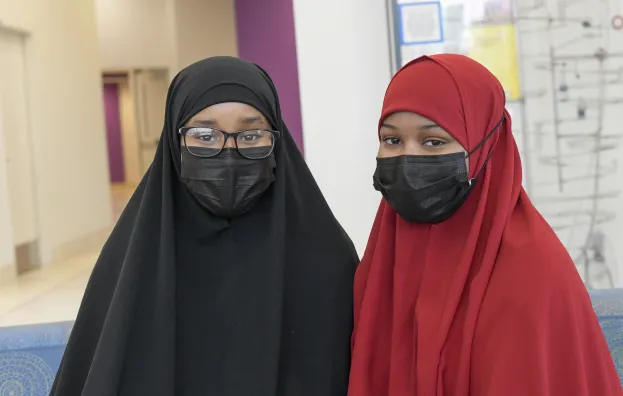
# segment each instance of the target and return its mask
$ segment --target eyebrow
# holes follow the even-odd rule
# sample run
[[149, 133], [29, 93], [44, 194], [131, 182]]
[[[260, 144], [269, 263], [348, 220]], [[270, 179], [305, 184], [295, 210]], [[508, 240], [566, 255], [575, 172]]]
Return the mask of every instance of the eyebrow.
[[244, 125], [250, 125], [260, 123], [265, 124], [264, 120], [259, 116], [250, 116], [246, 117], [239, 118], [239, 122]]
[[[440, 128], [439, 124], [431, 123], [429, 124], [427, 124], [421, 125], [417, 129], [426, 130], [437, 128]], [[387, 123], [383, 123], [381, 126], [382, 128], [386, 128], [394, 130], [400, 129], [395, 126]]]
[[201, 119], [197, 120], [191, 120], [190, 124], [201, 126], [205, 126], [209, 127], [213, 126], [217, 124], [216, 120], [212, 119]]

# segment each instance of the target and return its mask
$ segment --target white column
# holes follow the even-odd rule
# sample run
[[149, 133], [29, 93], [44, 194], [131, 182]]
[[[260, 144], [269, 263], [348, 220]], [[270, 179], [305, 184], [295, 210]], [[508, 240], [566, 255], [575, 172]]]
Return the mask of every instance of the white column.
[[6, 151], [2, 118], [2, 103], [0, 100], [0, 285], [11, 278], [10, 274], [16, 273], [15, 266], [14, 245], [12, 223], [10, 208], [7, 171], [7, 155]]
[[385, 0], [367, 0], [363, 2], [356, 0], [293, 0], [296, 34], [303, 131], [306, 159], [320, 187], [339, 221], [353, 240], [360, 254], [364, 251], [367, 240], [381, 197], [372, 187], [372, 177], [375, 167], [375, 158], [378, 148], [377, 125], [385, 90], [391, 76], [387, 13]]

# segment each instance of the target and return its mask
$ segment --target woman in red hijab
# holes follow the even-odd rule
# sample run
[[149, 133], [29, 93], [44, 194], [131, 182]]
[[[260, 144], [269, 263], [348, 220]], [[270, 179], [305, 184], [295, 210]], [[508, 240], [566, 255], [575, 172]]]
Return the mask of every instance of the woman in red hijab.
[[364, 257], [355, 278], [355, 324], [349, 396], [600, 396], [623, 395], [622, 387], [587, 293], [569, 255], [553, 231], [532, 204], [522, 187], [522, 173], [518, 150], [512, 134], [511, 119], [505, 108], [505, 94], [498, 80], [483, 66], [465, 56], [444, 54], [416, 59], [397, 72], [387, 90], [379, 125], [380, 147], [373, 184], [385, 197], [380, 206]]

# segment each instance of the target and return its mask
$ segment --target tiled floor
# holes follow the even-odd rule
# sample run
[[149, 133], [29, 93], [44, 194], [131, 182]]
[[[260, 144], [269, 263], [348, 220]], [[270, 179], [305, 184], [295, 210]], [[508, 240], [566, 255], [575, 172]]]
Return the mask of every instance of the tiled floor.
[[[13, 283], [0, 287], [0, 327], [7, 326], [70, 320], [75, 318], [90, 273], [99, 253], [95, 251], [72, 258], [66, 262], [29, 272], [21, 276]], [[134, 186], [113, 186], [112, 191], [113, 211], [116, 219], [119, 216], [134, 189]]]

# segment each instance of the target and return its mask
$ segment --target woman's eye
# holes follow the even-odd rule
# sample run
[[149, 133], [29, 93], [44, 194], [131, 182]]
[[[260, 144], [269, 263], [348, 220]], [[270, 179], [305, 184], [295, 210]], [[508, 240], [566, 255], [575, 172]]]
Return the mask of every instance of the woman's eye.
[[261, 137], [259, 133], [254, 133], [252, 134], [244, 134], [241, 138], [245, 141], [253, 141], [258, 139]]
[[429, 139], [424, 142], [423, 145], [427, 147], [439, 147], [444, 145], [445, 143], [444, 141], [437, 139]]
[[213, 142], [211, 141], [215, 140], [215, 136], [213, 135], [203, 135], [199, 137], [200, 140], [204, 142]]
[[392, 145], [396, 145], [401, 143], [401, 141], [399, 138], [393, 137], [386, 137], [388, 138], [384, 138], [383, 141], [385, 144]]

